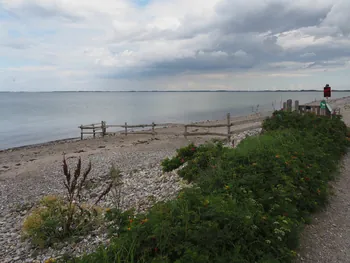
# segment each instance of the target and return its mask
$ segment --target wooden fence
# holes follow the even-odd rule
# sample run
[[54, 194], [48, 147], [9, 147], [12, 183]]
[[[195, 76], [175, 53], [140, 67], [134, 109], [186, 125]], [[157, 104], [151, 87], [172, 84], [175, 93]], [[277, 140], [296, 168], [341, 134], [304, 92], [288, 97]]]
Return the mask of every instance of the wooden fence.
[[[179, 125], [184, 126], [184, 132], [183, 134], [185, 137], [190, 136], [201, 136], [206, 135], [227, 137], [229, 141], [233, 134], [241, 132], [248, 129], [248, 128], [244, 128], [237, 130], [231, 130], [231, 127], [235, 125], [240, 125], [252, 122], [257, 122], [261, 121], [265, 118], [258, 114], [243, 119], [231, 121], [230, 114], [227, 114], [227, 122], [223, 124], [198, 124], [194, 123], [190, 124], [166, 123], [162, 123], [158, 124], [154, 123], [150, 124], [129, 125], [126, 123], [123, 125], [107, 125], [105, 121], [101, 121], [100, 123], [96, 123], [87, 125], [82, 125], [78, 127], [81, 131], [81, 140], [83, 140], [85, 135], [92, 135], [94, 139], [98, 135], [105, 136], [110, 134], [114, 134], [117, 132], [107, 132], [107, 128], [123, 128], [125, 131], [117, 131], [126, 136], [129, 134], [148, 134], [154, 136], [157, 134], [156, 127], [161, 127], [173, 125]], [[191, 127], [204, 128], [216, 128], [225, 127], [227, 128], [226, 132], [222, 133], [216, 132], [189, 132], [187, 129]], [[134, 128], [151, 128], [148, 130], [138, 131], [134, 131], [130, 132], [129, 130]], [[260, 124], [249, 128], [257, 128], [261, 126]]]
[[[294, 111], [296, 111], [301, 114], [307, 113], [308, 112], [316, 114], [316, 115], [325, 116], [340, 115], [340, 108], [337, 108], [333, 110], [329, 104], [328, 105], [327, 103], [325, 108], [321, 108], [321, 106], [319, 105], [312, 105], [314, 104], [306, 105], [299, 105], [299, 101], [297, 99], [294, 103]], [[289, 111], [293, 111], [293, 106], [292, 100], [286, 100], [288, 101], [283, 103], [283, 110]]]
[[[81, 130], [81, 139], [83, 139], [85, 135], [91, 135], [95, 138], [97, 134], [104, 136], [111, 134], [122, 133], [126, 136], [129, 134], [148, 134], [154, 136], [157, 134], [156, 127], [174, 125], [179, 125], [184, 126], [184, 131], [183, 135], [186, 137], [191, 136], [215, 136], [226, 137], [229, 142], [233, 134], [242, 132], [248, 129], [252, 129], [261, 127], [261, 122], [267, 117], [263, 117], [260, 113], [256, 113], [245, 118], [240, 117], [232, 120], [230, 114], [227, 114], [225, 123], [215, 124], [199, 124], [195, 123], [187, 124], [165, 123], [157, 124], [153, 122], [152, 124], [127, 125], [126, 121], [124, 125], [107, 125], [105, 121], [100, 121], [102, 122], [91, 124], [78, 126]], [[288, 100], [283, 103], [283, 110], [290, 111], [296, 111], [302, 114], [308, 112], [312, 112], [318, 115], [332, 116], [334, 114], [341, 114], [339, 109], [332, 110], [328, 103], [324, 109], [319, 106], [321, 105], [299, 105], [298, 99], [294, 103], [294, 108], [292, 100]], [[237, 126], [254, 122], [258, 122], [255, 125], [239, 129], [232, 129], [233, 126]], [[209, 129], [214, 128], [225, 128], [226, 126], [225, 132], [210, 132]], [[207, 131], [195, 131], [189, 132], [189, 128], [207, 128]], [[109, 132], [106, 131], [110, 128], [121, 128], [125, 131]], [[147, 130], [135, 131], [130, 132], [128, 129], [132, 129], [135, 128], [151, 128]]]
[[[124, 125], [107, 125], [105, 121], [101, 121], [101, 123], [98, 123], [86, 125], [82, 125], [77, 128], [81, 128], [81, 140], [83, 140], [85, 134], [86, 135], [93, 135], [93, 138], [95, 138], [97, 134], [104, 136], [112, 134], [114, 134], [117, 132], [107, 132], [108, 127], [109, 128], [122, 128], [124, 129], [123, 133], [122, 131], [118, 131], [126, 136], [129, 134], [143, 134], [156, 135], [157, 133], [155, 130], [156, 127], [174, 125], [176, 124], [171, 123], [165, 123], [155, 124], [154, 122], [150, 124], [128, 125], [126, 121]], [[131, 132], [127, 129], [131, 129], [133, 128], [151, 128], [150, 130], [144, 131], [133, 131]], [[93, 130], [91, 131], [84, 131], [86, 130]]]
[[[231, 121], [231, 117], [229, 112], [226, 119], [226, 123], [222, 124], [189, 124], [185, 125], [185, 130], [184, 135], [185, 137], [190, 136], [219, 136], [226, 137], [228, 142], [232, 141], [231, 140], [231, 136], [234, 134], [242, 132], [248, 129], [252, 129], [261, 127], [261, 123], [251, 126], [248, 127], [250, 128], [243, 128], [234, 130], [230, 130], [232, 126], [237, 126], [253, 122], [259, 122], [263, 121], [266, 117], [260, 116], [262, 115], [257, 114], [254, 116], [250, 116], [253, 118], [248, 118], [240, 120], [235, 121]], [[193, 133], [188, 132], [188, 127], [205, 128], [217, 128], [226, 127], [227, 131], [223, 133], [213, 132], [191, 132]]]

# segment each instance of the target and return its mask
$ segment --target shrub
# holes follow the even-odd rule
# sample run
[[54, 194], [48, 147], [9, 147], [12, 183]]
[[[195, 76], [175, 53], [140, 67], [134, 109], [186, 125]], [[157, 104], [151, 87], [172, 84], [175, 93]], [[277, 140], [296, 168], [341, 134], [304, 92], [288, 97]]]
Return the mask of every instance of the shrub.
[[176, 156], [170, 159], [168, 158], [164, 159], [161, 165], [162, 165], [163, 169], [164, 172], [168, 172], [174, 170], [178, 168], [187, 161], [191, 159], [195, 154], [197, 150], [196, 146], [194, 144], [190, 144], [186, 147], [184, 147], [177, 150], [177, 152]]
[[[73, 204], [70, 208], [69, 203], [58, 197], [54, 196], [46, 196], [40, 201], [40, 205], [32, 211], [32, 213], [24, 220], [23, 227], [24, 236], [30, 238], [34, 246], [45, 247], [50, 246], [56, 242], [74, 234], [77, 236], [85, 234], [100, 224], [102, 218], [101, 215], [101, 209], [97, 207], [92, 207], [82, 206], [83, 209], [78, 212], [78, 208]], [[70, 220], [71, 225], [68, 232], [66, 228], [67, 222], [72, 210], [74, 211], [73, 216]]]
[[[110, 214], [110, 220], [116, 217], [123, 218], [117, 225], [118, 235], [107, 248], [102, 247], [94, 253], [72, 260], [72, 262], [122, 262], [126, 263], [157, 262], [181, 263], [190, 262], [241, 262], [253, 262], [266, 263], [291, 262], [296, 254], [295, 249], [298, 244], [298, 237], [304, 223], [308, 222], [310, 213], [326, 203], [328, 195], [328, 183], [333, 177], [342, 154], [346, 151], [346, 138], [347, 130], [340, 118], [331, 119], [309, 115], [299, 115], [294, 113], [276, 112], [274, 117], [264, 122], [265, 133], [261, 136], [247, 138], [235, 149], [224, 148], [219, 144], [211, 144], [199, 146], [194, 153], [186, 157], [187, 165], [179, 170], [179, 174], [190, 181], [195, 181], [195, 187], [183, 190], [176, 200], [160, 203], [151, 208], [147, 214], [133, 216], [130, 212], [114, 215]], [[176, 158], [183, 157], [178, 150]], [[172, 170], [174, 166], [166, 168]]]
[[67, 190], [66, 198], [62, 198], [54, 196], [47, 196], [42, 199], [38, 207], [34, 209], [30, 215], [25, 220], [23, 224], [23, 233], [25, 238], [30, 238], [34, 246], [45, 247], [50, 246], [56, 242], [64, 239], [68, 237], [78, 237], [86, 234], [100, 225], [102, 221], [102, 209], [97, 206], [98, 202], [115, 186], [120, 185], [119, 176], [119, 172], [112, 167], [110, 174], [112, 180], [108, 185], [104, 191], [102, 191], [93, 205], [83, 203], [83, 194], [86, 181], [91, 170], [91, 162], [83, 173], [81, 159], [79, 158], [73, 174], [71, 174], [64, 156], [63, 161], [63, 173], [65, 178], [64, 185]]

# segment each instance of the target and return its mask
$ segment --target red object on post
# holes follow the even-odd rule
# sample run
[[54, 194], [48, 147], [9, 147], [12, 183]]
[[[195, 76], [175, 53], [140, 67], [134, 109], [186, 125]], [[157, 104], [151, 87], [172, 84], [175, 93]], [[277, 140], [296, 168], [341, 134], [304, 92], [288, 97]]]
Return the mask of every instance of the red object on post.
[[328, 83], [324, 88], [324, 97], [327, 98], [331, 97], [331, 88]]

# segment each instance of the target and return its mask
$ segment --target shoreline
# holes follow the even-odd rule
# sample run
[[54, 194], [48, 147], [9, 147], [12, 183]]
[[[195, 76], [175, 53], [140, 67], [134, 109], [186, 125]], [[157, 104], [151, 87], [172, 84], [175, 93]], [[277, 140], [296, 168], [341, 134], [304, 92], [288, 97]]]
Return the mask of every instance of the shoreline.
[[[23, 145], [11, 147], [0, 149], [0, 153], [3, 153], [15, 151], [27, 149], [37, 148], [59, 144], [71, 143], [76, 141], [80, 141], [80, 137], [79, 136], [75, 137], [72, 137], [45, 141], [37, 143], [31, 143]], [[216, 123], [226, 121], [223, 119], [218, 119], [214, 120], [202, 120], [193, 122], [190, 124], [201, 124]], [[170, 125], [167, 125], [166, 128], [172, 128], [181, 126], [182, 127], [185, 125], [190, 123], [170, 123]], [[350, 96], [346, 97], [333, 99], [329, 99], [328, 103], [332, 104], [345, 99], [350, 98]], [[240, 115], [232, 116], [231, 119], [232, 120], [243, 118], [254, 115], [255, 114], [249, 114], [245, 115]], [[318, 100], [310, 102], [304, 104], [306, 105], [314, 105], [320, 103], [321, 100]], [[272, 113], [274, 111], [263, 111], [258, 113], [264, 116]], [[114, 135], [107, 135], [110, 136], [117, 136], [124, 133], [122, 130], [114, 132]], [[83, 140], [88, 140], [93, 139], [91, 136]], [[155, 130], [164, 129], [161, 127], [156, 127]], [[142, 129], [142, 131], [148, 131], [151, 129]], [[79, 132], [77, 129], [77, 135]], [[133, 131], [130, 131], [131, 135]]]
[[[38, 148], [55, 145], [59, 144], [72, 143], [79, 141], [84, 141], [105, 138], [99, 135], [98, 134], [96, 138], [90, 136], [81, 140], [80, 137], [73, 137], [47, 141], [38, 143], [29, 144], [18, 146], [0, 149], [0, 153], [4, 153], [28, 149]], [[184, 124], [182, 123], [170, 123], [164, 127], [158, 126], [160, 127], [155, 127], [156, 130], [167, 129], [182, 127], [188, 124], [214, 124], [220, 123], [226, 121], [226, 119], [217, 119], [215, 120], [203, 120]], [[239, 115], [231, 117], [231, 121], [238, 120], [252, 116], [254, 116], [257, 114], [250, 114], [246, 115]], [[106, 137], [110, 137], [124, 135], [124, 130], [116, 131], [112, 134], [104, 136]], [[131, 136], [136, 136], [132, 133], [135, 131], [149, 131], [152, 129], [139, 129], [141, 130], [135, 129], [137, 130], [131, 130], [127, 133]], [[271, 113], [269, 111], [258, 113], [264, 116]], [[78, 128], [76, 133], [79, 133]], [[182, 134], [178, 133], [178, 135], [184, 135]], [[158, 134], [161, 135], [163, 134]], [[146, 136], [148, 135], [143, 135]]]
[[[94, 200], [110, 181], [109, 170], [112, 164], [121, 171], [122, 185], [121, 191], [122, 197], [121, 206], [123, 210], [133, 207], [139, 211], [145, 211], [152, 203], [171, 199], [182, 189], [188, 185], [174, 172], [164, 173], [160, 164], [163, 159], [175, 155], [176, 150], [192, 142], [197, 145], [207, 142], [217, 136], [192, 136], [187, 139], [183, 135], [183, 126], [179, 125], [165, 127], [159, 127], [159, 133], [155, 136], [135, 134], [126, 136], [122, 133], [109, 136], [68, 141], [62, 140], [0, 151], [0, 262], [23, 262], [29, 258], [36, 262], [42, 262], [53, 255], [61, 255], [67, 253], [73, 255], [88, 253], [95, 249], [99, 244], [109, 242], [102, 230], [86, 237], [86, 241], [78, 243], [74, 246], [68, 243], [63, 243], [63, 248], [47, 249], [36, 251], [30, 248], [28, 241], [21, 240], [21, 232], [23, 221], [30, 213], [32, 208], [45, 195], [56, 195], [61, 196], [67, 194], [63, 184], [62, 161], [62, 154], [65, 154], [70, 169], [74, 169], [77, 159], [81, 157], [83, 171], [87, 167], [88, 163], [92, 162], [92, 169], [88, 179], [90, 184], [88, 202]], [[244, 123], [246, 124], [232, 126], [232, 130], [242, 131], [231, 136], [236, 145], [247, 136], [254, 136], [260, 133], [261, 128], [253, 128], [256, 122]], [[350, 96], [332, 101], [332, 105], [341, 107], [345, 123], [350, 126]], [[112, 207], [113, 199], [110, 195], [100, 202], [102, 207]], [[226, 120], [202, 121], [198, 123], [225, 124]], [[221, 133], [227, 131], [226, 127], [211, 129]], [[240, 118], [247, 119], [247, 116], [234, 116], [230, 119], [236, 120]], [[190, 133], [199, 128], [189, 128]], [[200, 128], [199, 132], [208, 130]]]
[[[0, 153], [3, 153], [15, 151], [27, 149], [38, 148], [60, 144], [70, 143], [80, 141], [80, 137], [78, 136], [76, 137], [72, 137], [46, 141], [37, 143], [31, 143], [23, 145], [11, 147], [0, 149]], [[203, 120], [191, 122], [191, 124], [201, 124], [216, 123], [225, 121], [225, 119], [218, 119], [214, 120]], [[169, 123], [171, 124], [166, 126], [166, 129], [170, 128], [179, 127], [179, 126], [183, 127], [185, 125], [190, 123]], [[339, 98], [333, 99], [329, 99], [327, 103], [333, 104], [348, 98], [350, 98], [350, 96]], [[244, 118], [255, 114], [248, 114], [246, 115], [237, 115], [231, 117], [231, 121], [237, 119]], [[304, 104], [306, 105], [312, 105], [319, 104], [322, 100], [318, 100], [310, 102]], [[272, 113], [274, 111], [263, 111], [258, 113], [264, 116]], [[114, 135], [107, 135], [110, 136], [115, 136], [122, 135], [124, 131], [120, 130], [121, 131], [115, 131]], [[93, 139], [91, 136], [83, 140], [88, 140]], [[164, 129], [161, 127], [156, 127], [155, 130]], [[148, 131], [151, 129], [142, 129], [142, 131]], [[134, 133], [130, 130], [130, 134]], [[77, 129], [77, 135], [79, 132]], [[100, 138], [98, 136], [96, 139]], [[134, 136], [136, 135], [131, 135]]]

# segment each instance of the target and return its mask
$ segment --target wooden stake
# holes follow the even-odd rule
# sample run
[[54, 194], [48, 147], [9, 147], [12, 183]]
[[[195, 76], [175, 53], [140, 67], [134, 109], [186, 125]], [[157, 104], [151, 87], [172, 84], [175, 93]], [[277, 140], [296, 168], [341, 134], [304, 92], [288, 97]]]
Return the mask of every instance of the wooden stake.
[[127, 122], [125, 122], [125, 136], [127, 136]]
[[286, 111], [287, 109], [287, 102], [283, 102], [283, 111]]
[[152, 134], [154, 137], [155, 133], [155, 124], [156, 123], [152, 122]]
[[295, 102], [295, 108], [294, 106], [295, 111], [299, 112], [299, 102], [297, 99]]
[[289, 99], [287, 101], [287, 111], [290, 112], [292, 111], [292, 101], [293, 100]]
[[103, 136], [104, 138], [105, 134], [105, 128], [104, 121], [101, 121], [102, 137]]
[[231, 124], [230, 117], [230, 113], [227, 113], [227, 135], [228, 143], [230, 143], [231, 138], [231, 134], [230, 130]]

